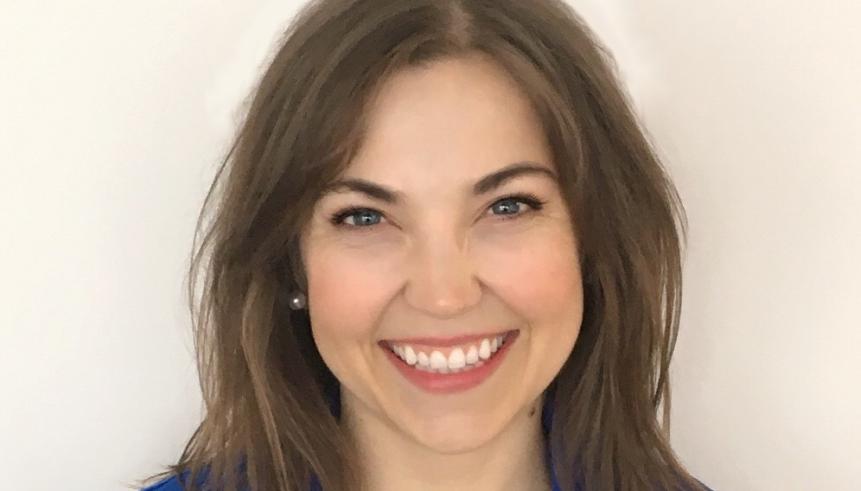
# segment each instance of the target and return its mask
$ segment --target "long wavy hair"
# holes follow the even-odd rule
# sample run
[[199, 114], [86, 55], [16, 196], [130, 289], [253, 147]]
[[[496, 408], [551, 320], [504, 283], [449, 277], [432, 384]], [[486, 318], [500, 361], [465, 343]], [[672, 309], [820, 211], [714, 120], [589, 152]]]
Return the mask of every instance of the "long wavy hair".
[[547, 439], [561, 489], [641, 490], [646, 489], [701, 489], [673, 452], [669, 442], [670, 387], [669, 366], [678, 331], [686, 218], [679, 196], [648, 139], [617, 76], [612, 56], [575, 12], [561, 0], [320, 0], [307, 4], [292, 21], [247, 104], [247, 114], [209, 189], [198, 219], [187, 283], [205, 415], [176, 463], [150, 480], [172, 474], [188, 475], [186, 489], [198, 489], [196, 477], [206, 475], [223, 490], [306, 490], [313, 474], [327, 491], [355, 491], [364, 483], [350, 439], [330, 410], [325, 396], [339, 384], [320, 357], [311, 335], [308, 315], [289, 309], [289, 292], [308, 291], [297, 239], [323, 189], [347, 167], [362, 142], [369, 102], [388, 76], [403, 67], [426, 66], [435, 60], [478, 52], [491, 56], [519, 83], [542, 121], [579, 243], [585, 307], [580, 334], [572, 351], [553, 382], [552, 431]]

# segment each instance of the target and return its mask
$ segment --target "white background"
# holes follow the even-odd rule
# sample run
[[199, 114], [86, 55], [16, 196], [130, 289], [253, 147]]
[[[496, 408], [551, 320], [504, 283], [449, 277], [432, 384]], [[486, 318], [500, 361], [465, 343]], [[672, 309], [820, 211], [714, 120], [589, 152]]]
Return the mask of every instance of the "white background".
[[[101, 0], [23, 2], [0, 0], [0, 403], [0, 488], [11, 490], [116, 490], [176, 459], [201, 415], [183, 285], [194, 220], [208, 183], [232, 133], [244, 95], [298, 3], [282, 0], [121, 2]], [[699, 2], [676, 0], [585, 0], [572, 2], [613, 50], [636, 106], [679, 186], [692, 226], [686, 263], [682, 326], [674, 363], [673, 443], [684, 463], [702, 480], [717, 490], [852, 490], [861, 488], [861, 355], [861, 196], [861, 7], [855, 0], [730, 0]]]

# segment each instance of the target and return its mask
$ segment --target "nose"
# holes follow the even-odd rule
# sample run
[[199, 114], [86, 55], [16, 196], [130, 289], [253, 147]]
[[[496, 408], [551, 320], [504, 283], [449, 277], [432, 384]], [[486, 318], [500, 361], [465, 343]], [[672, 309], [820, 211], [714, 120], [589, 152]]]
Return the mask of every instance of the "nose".
[[414, 308], [434, 317], [453, 317], [469, 310], [480, 301], [482, 286], [475, 274], [475, 267], [466, 241], [457, 239], [454, 235], [440, 234], [416, 242], [411, 250], [407, 266], [408, 273], [405, 295], [407, 302]]

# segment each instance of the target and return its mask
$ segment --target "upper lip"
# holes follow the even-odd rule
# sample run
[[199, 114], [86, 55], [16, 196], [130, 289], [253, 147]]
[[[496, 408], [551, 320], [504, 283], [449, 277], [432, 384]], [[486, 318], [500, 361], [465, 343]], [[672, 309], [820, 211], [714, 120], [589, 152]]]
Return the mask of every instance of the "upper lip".
[[497, 331], [471, 335], [464, 335], [444, 338], [440, 337], [420, 337], [408, 338], [388, 339], [384, 341], [392, 344], [407, 345], [423, 345], [443, 347], [447, 347], [464, 344], [469, 342], [486, 338], [491, 338], [511, 332], [513, 330], [506, 330], [504, 331]]

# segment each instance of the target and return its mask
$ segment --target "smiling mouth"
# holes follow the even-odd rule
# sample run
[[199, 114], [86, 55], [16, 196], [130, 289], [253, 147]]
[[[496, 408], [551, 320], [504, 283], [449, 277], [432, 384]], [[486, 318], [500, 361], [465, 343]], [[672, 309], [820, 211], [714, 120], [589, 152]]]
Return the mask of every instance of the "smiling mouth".
[[381, 341], [380, 345], [390, 351], [406, 364], [418, 370], [434, 373], [455, 373], [473, 370], [482, 366], [491, 360], [517, 330], [512, 330], [500, 334], [474, 339], [450, 346], [432, 346], [416, 343]]

